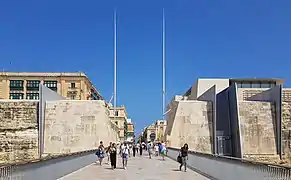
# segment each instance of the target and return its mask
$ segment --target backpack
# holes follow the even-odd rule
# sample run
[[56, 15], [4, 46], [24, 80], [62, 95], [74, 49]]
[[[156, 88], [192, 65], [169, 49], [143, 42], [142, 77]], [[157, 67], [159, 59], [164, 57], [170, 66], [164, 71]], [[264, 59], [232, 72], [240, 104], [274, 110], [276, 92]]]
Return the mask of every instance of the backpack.
[[105, 153], [101, 150], [103, 149], [98, 149], [96, 153], [94, 154], [97, 155], [99, 157], [103, 155]]

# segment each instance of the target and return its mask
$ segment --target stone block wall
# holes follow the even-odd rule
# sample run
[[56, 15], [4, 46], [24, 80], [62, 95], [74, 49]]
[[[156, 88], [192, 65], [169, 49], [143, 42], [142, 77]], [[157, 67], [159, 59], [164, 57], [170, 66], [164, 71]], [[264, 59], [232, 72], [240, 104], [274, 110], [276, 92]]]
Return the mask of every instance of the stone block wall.
[[54, 154], [69, 153], [93, 149], [98, 147], [100, 141], [103, 141], [106, 146], [111, 141], [116, 141], [117, 136], [117, 132], [112, 129], [108, 111], [105, 106], [104, 101], [82, 101], [62, 100], [60, 101], [47, 101], [46, 105], [45, 114], [44, 142], [44, 153], [50, 154]]
[[283, 157], [286, 162], [287, 163], [291, 164], [291, 102], [283, 102], [282, 105], [282, 141]]
[[174, 122], [166, 127], [172, 129], [167, 131], [167, 136], [168, 146], [173, 147], [180, 148], [184, 143], [188, 143], [189, 149], [195, 151], [205, 153], [212, 153], [212, 139], [213, 135], [212, 134], [213, 124], [212, 115], [213, 111], [211, 102], [190, 100], [191, 101], [178, 101], [178, 104], [175, 115], [169, 116], [174, 119], [169, 120]]
[[4, 100], [0, 102], [0, 119], [1, 121], [0, 126], [0, 163], [14, 162], [18, 161], [27, 160], [38, 158], [38, 125], [37, 121], [38, 107], [38, 102], [34, 101], [22, 101]]
[[269, 102], [249, 101], [240, 101], [239, 104], [239, 116], [240, 124], [241, 142], [242, 148], [241, 146], [242, 153], [244, 158], [254, 159], [258, 158], [259, 160], [262, 156], [265, 158], [269, 156], [272, 159], [278, 159], [276, 146], [275, 121], [275, 108], [274, 104]]

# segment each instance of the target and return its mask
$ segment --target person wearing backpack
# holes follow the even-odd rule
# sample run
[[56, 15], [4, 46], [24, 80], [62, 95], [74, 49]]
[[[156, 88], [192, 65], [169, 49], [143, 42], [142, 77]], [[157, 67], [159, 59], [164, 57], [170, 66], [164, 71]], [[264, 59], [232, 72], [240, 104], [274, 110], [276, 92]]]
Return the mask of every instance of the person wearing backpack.
[[100, 144], [96, 153], [97, 156], [101, 167], [102, 165], [102, 161], [104, 157], [104, 153], [105, 155], [104, 150], [104, 146], [102, 141], [100, 141]]

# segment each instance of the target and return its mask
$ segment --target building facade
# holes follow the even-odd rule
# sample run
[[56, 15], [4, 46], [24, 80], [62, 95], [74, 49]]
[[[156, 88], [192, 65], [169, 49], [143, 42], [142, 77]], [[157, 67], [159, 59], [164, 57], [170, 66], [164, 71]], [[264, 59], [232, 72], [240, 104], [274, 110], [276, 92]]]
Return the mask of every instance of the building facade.
[[68, 99], [81, 100], [103, 100], [103, 98], [93, 85], [91, 81], [88, 78], [85, 73], [80, 72], [76, 73], [47, 73], [25, 72], [2, 72], [0, 75], [0, 99], [39, 99], [39, 84], [42, 84], [66, 98]]
[[165, 139], [164, 137], [166, 128], [167, 126], [167, 121], [165, 120], [157, 120], [155, 124], [156, 132], [156, 141], [164, 141]]
[[143, 138], [144, 141], [146, 142], [155, 141], [156, 139], [156, 127], [155, 123], [153, 124], [152, 124], [148, 126], [144, 129]]
[[131, 119], [127, 119], [127, 131], [126, 138], [127, 136], [126, 141], [130, 142], [134, 142], [135, 138], [134, 127], [133, 121], [132, 123]]
[[284, 80], [271, 78], [248, 78], [246, 79], [198, 79], [196, 83], [182, 96], [175, 96], [168, 105], [167, 110], [167, 126], [165, 136], [171, 147], [180, 147], [187, 142], [192, 150], [197, 152], [218, 154], [255, 160], [262, 157], [269, 161], [277, 161], [284, 158], [284, 154], [291, 153], [290, 137], [291, 127], [291, 93], [290, 88], [283, 88]]
[[111, 106], [113, 105], [109, 105], [110, 114], [109, 116], [111, 121], [117, 125], [119, 129], [119, 137], [121, 141], [125, 141], [126, 139], [128, 130], [127, 129], [127, 115], [126, 108], [123, 106], [117, 107], [115, 108]]

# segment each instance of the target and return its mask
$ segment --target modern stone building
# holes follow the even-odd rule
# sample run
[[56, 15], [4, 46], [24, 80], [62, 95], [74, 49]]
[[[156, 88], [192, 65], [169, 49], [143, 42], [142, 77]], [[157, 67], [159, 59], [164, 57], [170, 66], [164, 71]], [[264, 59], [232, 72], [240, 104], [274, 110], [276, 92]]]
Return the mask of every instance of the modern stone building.
[[115, 108], [110, 104], [109, 103], [110, 116], [109, 116], [111, 121], [118, 126], [119, 130], [119, 135], [120, 141], [124, 141], [126, 140], [127, 130], [127, 118], [128, 120], [126, 109], [124, 106], [117, 107]]
[[0, 99], [32, 99], [34, 100], [39, 99], [39, 84], [42, 84], [47, 87], [68, 99], [79, 100], [103, 100], [103, 98], [93, 85], [91, 81], [88, 78], [85, 73], [80, 72], [74, 73], [67, 73], [69, 72], [61, 73], [54, 73], [44, 72], [40, 73], [34, 72], [2, 72], [0, 75]]
[[267, 79], [250, 78], [246, 79], [198, 79], [196, 83], [182, 96], [175, 96], [168, 106], [167, 120], [168, 124], [166, 129], [165, 136], [170, 146], [175, 147], [180, 147], [187, 142], [192, 150], [205, 153], [212, 153], [252, 159], [268, 158], [273, 160], [282, 159], [287, 153], [286, 148], [290, 148], [291, 120], [290, 116], [291, 90], [288, 88], [283, 88], [284, 81], [280, 79]]
[[119, 142], [118, 129], [116, 125], [110, 120], [109, 115], [110, 111], [104, 100], [68, 100], [43, 85], [40, 85], [40, 100], [28, 100], [0, 99], [0, 117], [1, 121], [0, 130], [0, 163], [5, 163], [12, 162], [33, 160], [47, 156], [88, 150], [93, 149], [98, 147], [100, 140], [107, 144], [110, 142]]

